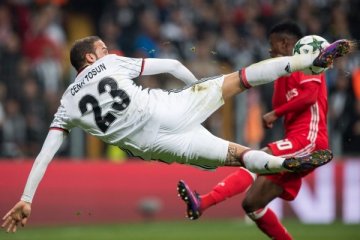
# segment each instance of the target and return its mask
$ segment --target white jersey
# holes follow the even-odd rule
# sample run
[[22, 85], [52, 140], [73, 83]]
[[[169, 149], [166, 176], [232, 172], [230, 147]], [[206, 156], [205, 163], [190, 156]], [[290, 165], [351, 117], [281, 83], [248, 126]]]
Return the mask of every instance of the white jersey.
[[[76, 126], [108, 143], [119, 146], [126, 151], [145, 160], [155, 159], [169, 163], [174, 162], [185, 163], [207, 168], [213, 168], [223, 164], [227, 154], [228, 142], [211, 135], [206, 129], [201, 126], [202, 122], [223, 104], [222, 93], [223, 76], [209, 81], [202, 81], [198, 82], [194, 75], [178, 61], [169, 59], [138, 59], [107, 55], [81, 71], [76, 78], [74, 83], [69, 86], [62, 97], [60, 106], [51, 125], [52, 131], [49, 131], [42, 148], [36, 159], [30, 174], [22, 197], [23, 201], [31, 202], [37, 187], [45, 172], [46, 168], [61, 145], [66, 135], [61, 131], [53, 131], [59, 128], [67, 132]], [[188, 87], [178, 91], [166, 91], [159, 89], [143, 89], [131, 80], [141, 74], [148, 75], [160, 74], [158, 73], [169, 73], [186, 83]]]
[[111, 54], [100, 59], [80, 72], [73, 83], [67, 89], [62, 97], [60, 106], [51, 125], [51, 128], [60, 128], [67, 131], [76, 126], [81, 128], [90, 134], [98, 137], [107, 143], [113, 144], [117, 143], [143, 126], [149, 119], [154, 110], [154, 106], [151, 102], [149, 91], [135, 84], [132, 79], [137, 77], [141, 74], [143, 66], [143, 59], [122, 57]]

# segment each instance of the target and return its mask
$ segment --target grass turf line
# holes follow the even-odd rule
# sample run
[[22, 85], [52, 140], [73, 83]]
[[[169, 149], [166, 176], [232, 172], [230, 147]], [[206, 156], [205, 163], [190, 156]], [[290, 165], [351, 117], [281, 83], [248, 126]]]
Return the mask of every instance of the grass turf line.
[[[228, 220], [184, 221], [157, 222], [122, 224], [107, 224], [79, 226], [32, 227], [20, 228], [16, 234], [9, 234], [2, 232], [0, 234], [0, 239], [9, 240], [55, 240], [60, 239], [73, 240], [96, 240], [100, 239], [105, 240], [119, 239], [132, 240], [197, 240], [201, 239], [212, 240], [248, 239], [265, 240], [269, 238], [259, 231], [255, 225], [250, 225], [241, 220], [235, 219], [226, 219]], [[360, 225], [345, 225], [339, 222], [322, 225], [305, 225], [298, 222], [287, 220], [285, 225], [296, 240], [316, 240], [320, 239], [333, 240], [343, 239], [360, 240]]]

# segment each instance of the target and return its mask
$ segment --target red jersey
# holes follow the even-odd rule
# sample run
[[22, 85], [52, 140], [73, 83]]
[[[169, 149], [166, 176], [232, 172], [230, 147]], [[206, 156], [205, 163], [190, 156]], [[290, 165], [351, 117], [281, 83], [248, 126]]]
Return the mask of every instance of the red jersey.
[[305, 137], [310, 142], [309, 146], [302, 146], [304, 147], [308, 147], [308, 150], [324, 149], [328, 148], [327, 117], [327, 95], [326, 80], [324, 74], [318, 75], [306, 75], [301, 72], [295, 72], [290, 75], [279, 78], [274, 83], [274, 90], [272, 102], [275, 112], [277, 116], [284, 116], [285, 137]]

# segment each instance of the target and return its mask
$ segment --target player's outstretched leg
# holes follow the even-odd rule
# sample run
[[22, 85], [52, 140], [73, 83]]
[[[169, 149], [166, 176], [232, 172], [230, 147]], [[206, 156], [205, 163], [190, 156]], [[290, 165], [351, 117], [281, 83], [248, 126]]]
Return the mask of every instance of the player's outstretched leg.
[[178, 193], [182, 200], [186, 203], [187, 207], [187, 216], [190, 220], [194, 220], [199, 218], [201, 216], [200, 203], [200, 199], [197, 193], [192, 191], [188, 185], [182, 180], [180, 180], [177, 187]]
[[320, 52], [320, 53], [315, 59], [313, 62], [314, 66], [326, 68], [332, 65], [335, 59], [343, 56], [349, 53], [355, 47], [355, 43], [349, 40], [345, 39], [341, 39], [334, 42]]
[[253, 64], [245, 68], [241, 69], [239, 73], [241, 77], [240, 80], [241, 89], [246, 89], [271, 82], [279, 78], [292, 72], [299, 71], [312, 65], [325, 68], [329, 67], [335, 59], [343, 56], [352, 51], [357, 46], [354, 42], [346, 39], [342, 39], [332, 43], [317, 55], [313, 54], [301, 54], [290, 56], [279, 57], [270, 59]]
[[297, 157], [286, 158], [283, 163], [283, 167], [291, 171], [298, 172], [303, 171], [310, 170], [323, 165], [331, 161], [333, 157], [332, 151], [328, 150], [318, 150], [308, 155]]

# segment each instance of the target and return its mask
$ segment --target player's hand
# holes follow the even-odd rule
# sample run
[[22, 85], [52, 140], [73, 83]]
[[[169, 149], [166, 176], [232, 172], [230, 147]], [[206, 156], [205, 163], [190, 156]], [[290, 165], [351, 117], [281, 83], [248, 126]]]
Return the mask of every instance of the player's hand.
[[6, 229], [6, 232], [10, 232], [15, 233], [19, 224], [23, 227], [25, 226], [31, 213], [31, 203], [28, 203], [23, 201], [19, 201], [3, 218], [2, 220], [4, 221], [1, 227]]
[[270, 111], [272, 112], [269, 112], [264, 115], [263, 116], [263, 126], [266, 128], [271, 128], [273, 127], [273, 123], [277, 120], [278, 117], [276, 116], [275, 111]]

